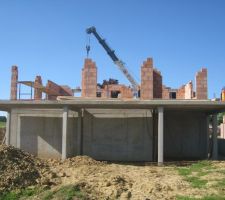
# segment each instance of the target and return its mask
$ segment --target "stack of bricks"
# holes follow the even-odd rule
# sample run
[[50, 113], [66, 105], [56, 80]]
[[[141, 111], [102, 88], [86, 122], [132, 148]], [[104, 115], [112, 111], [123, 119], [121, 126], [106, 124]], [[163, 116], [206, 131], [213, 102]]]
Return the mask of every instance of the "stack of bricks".
[[153, 69], [153, 98], [157, 98], [161, 99], [162, 97], [162, 77], [160, 71], [156, 70], [158, 69]]
[[96, 97], [97, 89], [97, 68], [95, 62], [94, 62], [90, 59], [85, 59], [84, 68], [83, 66], [82, 73], [82, 91], [81, 96], [84, 97], [90, 97], [94, 98]]
[[207, 80], [207, 70], [206, 68], [202, 68], [201, 71], [197, 72], [196, 77], [196, 99], [208, 99], [208, 95]]
[[42, 83], [42, 79], [41, 76], [36, 76], [34, 84], [34, 89], [35, 87], [34, 92], [34, 100], [41, 100], [42, 98], [42, 92], [41, 88], [43, 87]]
[[225, 114], [223, 117], [223, 123], [220, 124], [220, 137], [224, 139], [225, 139]]
[[172, 88], [166, 87], [164, 84], [162, 87], [162, 99], [170, 99], [170, 89]]
[[153, 99], [153, 62], [152, 58], [147, 58], [147, 61], [144, 62], [141, 68], [141, 84], [140, 93], [141, 99], [145, 100], [152, 99]]
[[18, 75], [18, 67], [16, 66], [12, 66], [11, 73], [11, 86], [10, 99], [13, 100], [17, 100], [17, 91]]

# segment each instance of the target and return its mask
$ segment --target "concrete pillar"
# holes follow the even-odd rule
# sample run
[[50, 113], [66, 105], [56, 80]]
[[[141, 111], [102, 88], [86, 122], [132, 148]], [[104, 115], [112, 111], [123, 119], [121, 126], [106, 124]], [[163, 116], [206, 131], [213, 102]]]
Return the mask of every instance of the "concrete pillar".
[[5, 137], [6, 137], [5, 143], [6, 145], [10, 145], [10, 126], [11, 114], [9, 111], [7, 115], [6, 129], [6, 133]]
[[68, 108], [66, 105], [63, 110], [62, 128], [62, 160], [66, 159], [67, 157], [67, 140], [68, 124]]
[[164, 156], [163, 153], [164, 148], [163, 147], [163, 125], [164, 127], [163, 122], [163, 107], [159, 107], [158, 110], [158, 165], [162, 165], [163, 163]]
[[217, 125], [218, 127], [217, 118], [217, 114], [213, 114], [212, 119], [212, 130], [213, 128], [212, 139], [213, 147], [212, 154], [212, 158], [213, 160], [217, 160], [218, 156], [218, 148], [217, 133]]
[[10, 99], [13, 100], [17, 100], [17, 90], [18, 74], [18, 67], [16, 66], [12, 66], [11, 73], [11, 84]]

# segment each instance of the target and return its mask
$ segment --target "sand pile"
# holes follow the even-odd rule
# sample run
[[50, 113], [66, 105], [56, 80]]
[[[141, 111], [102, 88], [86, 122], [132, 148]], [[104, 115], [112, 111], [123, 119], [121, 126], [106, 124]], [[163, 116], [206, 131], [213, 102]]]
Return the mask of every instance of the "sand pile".
[[50, 171], [49, 166], [43, 161], [19, 149], [15, 148], [11, 146], [0, 145], [0, 192], [20, 188], [25, 188], [25, 187], [37, 184], [44, 186], [50, 186], [55, 184], [58, 180], [56, 174]]

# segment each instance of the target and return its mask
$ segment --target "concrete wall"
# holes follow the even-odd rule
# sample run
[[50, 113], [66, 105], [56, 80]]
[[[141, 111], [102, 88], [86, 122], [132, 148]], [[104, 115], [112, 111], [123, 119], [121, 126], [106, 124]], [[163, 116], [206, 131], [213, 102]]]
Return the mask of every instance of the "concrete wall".
[[[137, 109], [132, 109], [128, 110], [122, 109], [86, 109], [81, 118], [81, 112], [69, 112], [69, 119], [67, 141], [67, 156], [69, 157], [82, 154], [90, 156], [98, 160], [125, 161], [153, 161], [157, 156], [157, 113], [153, 115], [151, 110]], [[11, 113], [10, 136], [10, 144], [27, 151], [35, 155], [42, 157], [61, 158], [62, 146], [62, 110], [39, 110], [33, 109], [27, 110], [17, 109], [13, 109]], [[164, 154], [166, 159], [202, 159], [207, 157], [208, 145], [208, 135], [207, 126], [208, 118], [204, 113], [194, 112], [169, 111], [164, 110]]]
[[[40, 157], [53, 158], [61, 158], [62, 146], [62, 110], [23, 110], [17, 109], [12, 111], [10, 137], [10, 144], [17, 147], [29, 152]], [[68, 129], [68, 136], [67, 140], [68, 142], [67, 147], [68, 157], [73, 156], [78, 154], [79, 150], [77, 145], [78, 141], [79, 124], [78, 113], [74, 112], [70, 112], [69, 116]]]
[[219, 155], [224, 156], [225, 156], [225, 139], [223, 138], [219, 138], [218, 141], [218, 151]]
[[164, 154], [167, 159], [173, 158], [171, 159], [200, 159], [207, 158], [208, 144], [208, 120], [207, 116], [203, 113], [197, 112], [174, 112], [176, 111], [170, 112], [168, 111], [164, 113]]
[[129, 161], [152, 161], [153, 157], [153, 122], [152, 115], [150, 110], [102, 110], [88, 109], [84, 114], [83, 147], [83, 153], [92, 157], [99, 160]]

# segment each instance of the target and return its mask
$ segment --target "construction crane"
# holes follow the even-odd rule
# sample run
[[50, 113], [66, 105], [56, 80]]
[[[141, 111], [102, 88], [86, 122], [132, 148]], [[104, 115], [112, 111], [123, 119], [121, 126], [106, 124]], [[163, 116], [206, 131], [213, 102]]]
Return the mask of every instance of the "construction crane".
[[[113, 61], [118, 67], [126, 77], [129, 81], [131, 84], [133, 91], [135, 97], [139, 96], [138, 95], [139, 86], [135, 79], [132, 76], [127, 69], [124, 62], [118, 58], [115, 54], [115, 51], [110, 48], [104, 39], [103, 40], [97, 32], [95, 27], [93, 26], [85, 30], [87, 34], [91, 34], [91, 33], [95, 36], [98, 41], [106, 51], [107, 53]], [[86, 46], [87, 52], [87, 56], [88, 56], [90, 49], [90, 45], [88, 45]]]

